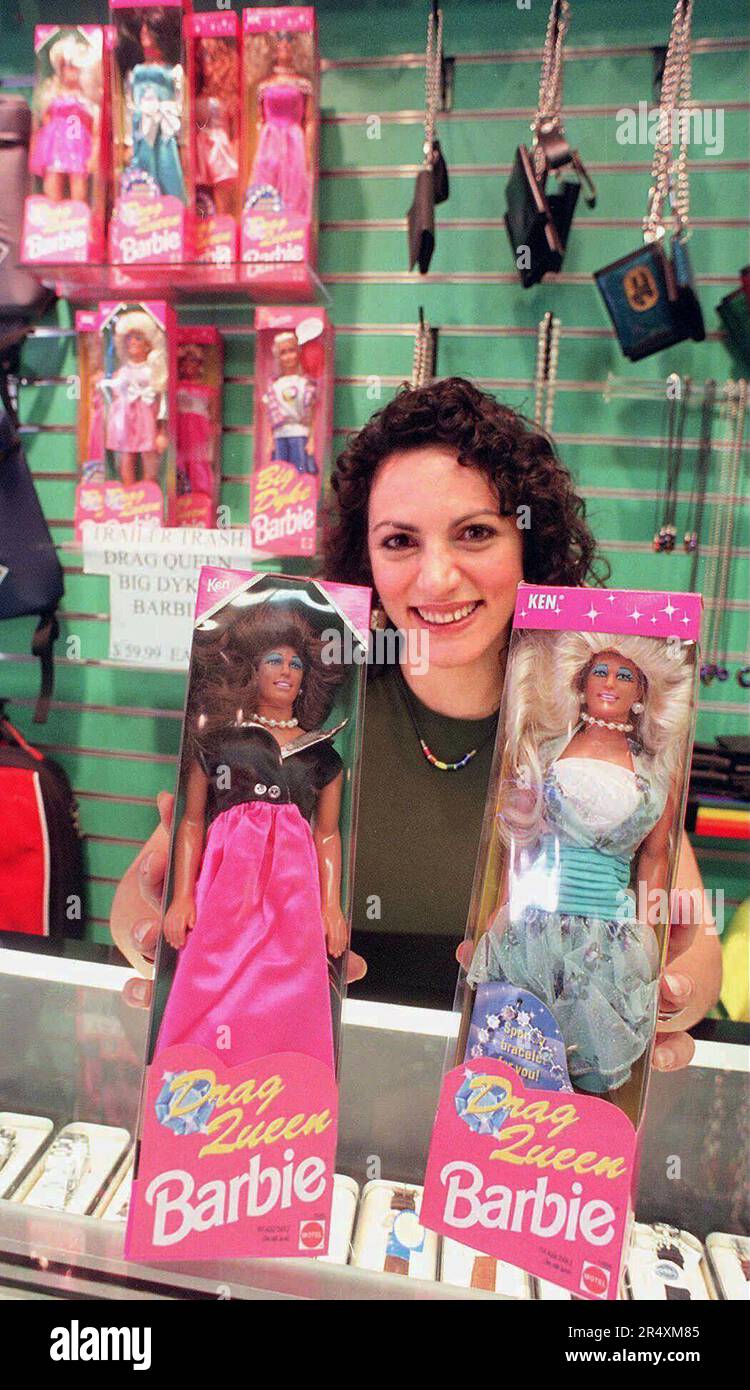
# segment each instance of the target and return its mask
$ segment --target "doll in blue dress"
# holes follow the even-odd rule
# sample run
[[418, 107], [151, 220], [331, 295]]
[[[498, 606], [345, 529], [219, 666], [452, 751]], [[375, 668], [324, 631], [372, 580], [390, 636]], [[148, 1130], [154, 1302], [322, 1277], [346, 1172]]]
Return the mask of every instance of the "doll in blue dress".
[[563, 1035], [570, 1078], [578, 1089], [603, 1094], [621, 1087], [649, 1046], [655, 1026], [671, 848], [678, 812], [675, 789], [689, 729], [693, 679], [687, 652], [658, 639], [608, 634], [567, 632], [527, 634], [516, 651], [507, 691], [506, 748], [496, 824], [507, 850], [501, 906], [477, 945], [469, 972], [470, 985], [501, 980], [533, 993], [551, 1010]]

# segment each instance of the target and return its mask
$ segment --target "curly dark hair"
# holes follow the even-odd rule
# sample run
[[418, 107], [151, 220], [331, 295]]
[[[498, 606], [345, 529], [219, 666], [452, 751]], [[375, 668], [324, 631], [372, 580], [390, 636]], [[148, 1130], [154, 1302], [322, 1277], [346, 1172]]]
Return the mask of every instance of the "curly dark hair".
[[191, 675], [191, 688], [188, 709], [188, 754], [194, 756], [201, 739], [235, 724], [241, 701], [245, 720], [257, 706], [256, 672], [262, 656], [275, 647], [290, 646], [302, 659], [304, 666], [302, 685], [293, 707], [301, 732], [319, 730], [331, 711], [337, 690], [348, 673], [340, 663], [322, 659], [323, 639], [292, 603], [281, 610], [278, 604], [267, 601], [232, 614], [219, 628], [206, 631], [196, 630]]
[[367, 517], [369, 497], [378, 466], [394, 451], [437, 444], [456, 449], [458, 463], [482, 470], [495, 490], [503, 515], [514, 515], [522, 504], [530, 508], [532, 526], [522, 530], [524, 578], [529, 582], [569, 586], [606, 583], [610, 566], [597, 555], [596, 544], [586, 521], [584, 500], [576, 493], [571, 476], [557, 456], [550, 438], [521, 415], [461, 377], [452, 377], [419, 388], [402, 387], [395, 397], [349, 440], [335, 466], [325, 528], [324, 573], [327, 578], [349, 583], [373, 585], [367, 545]]

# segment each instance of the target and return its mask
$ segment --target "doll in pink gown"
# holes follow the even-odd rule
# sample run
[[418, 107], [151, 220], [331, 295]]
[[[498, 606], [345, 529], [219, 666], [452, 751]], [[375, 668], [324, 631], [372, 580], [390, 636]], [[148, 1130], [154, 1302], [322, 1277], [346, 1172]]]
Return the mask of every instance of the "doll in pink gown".
[[141, 460], [144, 479], [158, 482], [162, 456], [167, 446], [165, 426], [166, 357], [163, 331], [145, 310], [137, 309], [122, 313], [115, 324], [115, 345], [121, 364], [112, 377], [104, 378], [100, 387], [107, 402], [105, 426], [105, 447], [115, 454], [117, 471], [121, 482], [129, 486], [136, 482], [139, 456]]
[[339, 820], [344, 771], [331, 739], [341, 726], [322, 730], [344, 674], [342, 667], [322, 660], [322, 640], [295, 606], [268, 602], [234, 615], [230, 628], [213, 625], [193, 659], [183, 759], [184, 811], [175, 836], [171, 901], [164, 920], [164, 937], [180, 954], [162, 1018], [155, 1053], [175, 1044], [198, 1044], [220, 1053], [227, 1066], [236, 1066], [276, 1052], [296, 1051], [334, 1067], [333, 1035], [327, 954], [339, 958], [347, 948], [348, 928], [341, 907], [341, 847]]
[[181, 487], [186, 492], [213, 495], [214, 489], [213, 471], [216, 431], [218, 427], [217, 412], [217, 388], [203, 381], [205, 369], [205, 355], [199, 344], [188, 343], [180, 347], [178, 355], [177, 414], [177, 464]]
[[260, 124], [260, 136], [250, 177], [249, 199], [253, 197], [253, 190], [274, 189], [280, 203], [280, 211], [304, 218], [310, 217], [311, 182], [310, 178], [308, 139], [312, 84], [293, 70], [292, 53], [288, 39], [282, 36], [279, 40], [275, 64], [270, 78], [259, 85], [257, 95]]
[[41, 121], [32, 140], [29, 159], [29, 171], [41, 179], [44, 195], [57, 203], [69, 198], [78, 201], [86, 201], [94, 148], [94, 138], [98, 108], [87, 92], [95, 89], [100, 76], [100, 67], [94, 53], [73, 33], [68, 33], [52, 44], [48, 56], [54, 74], [42, 87], [39, 99]]

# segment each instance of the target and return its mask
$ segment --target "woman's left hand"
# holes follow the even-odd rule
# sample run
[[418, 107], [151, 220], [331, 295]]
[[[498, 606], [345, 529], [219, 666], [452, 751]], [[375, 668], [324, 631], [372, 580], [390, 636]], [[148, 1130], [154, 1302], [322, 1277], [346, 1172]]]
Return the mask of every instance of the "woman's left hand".
[[672, 896], [671, 929], [667, 961], [662, 978], [653, 1065], [659, 1071], [675, 1071], [689, 1065], [696, 1046], [687, 1030], [701, 1020], [718, 999], [721, 983], [721, 951], [718, 933], [688, 836], [683, 836], [676, 886]]

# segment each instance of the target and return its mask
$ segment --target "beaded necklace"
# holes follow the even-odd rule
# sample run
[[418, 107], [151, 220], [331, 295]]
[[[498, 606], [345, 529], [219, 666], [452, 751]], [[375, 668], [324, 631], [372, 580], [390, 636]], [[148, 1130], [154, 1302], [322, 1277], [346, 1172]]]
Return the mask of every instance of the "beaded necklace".
[[476, 746], [455, 762], [447, 762], [440, 759], [433, 753], [422, 736], [419, 727], [409, 688], [399, 668], [397, 673], [399, 689], [420, 746], [423, 755], [430, 765], [441, 771], [457, 771], [467, 765], [477, 754], [494, 736], [494, 730], [490, 730], [486, 736]]

